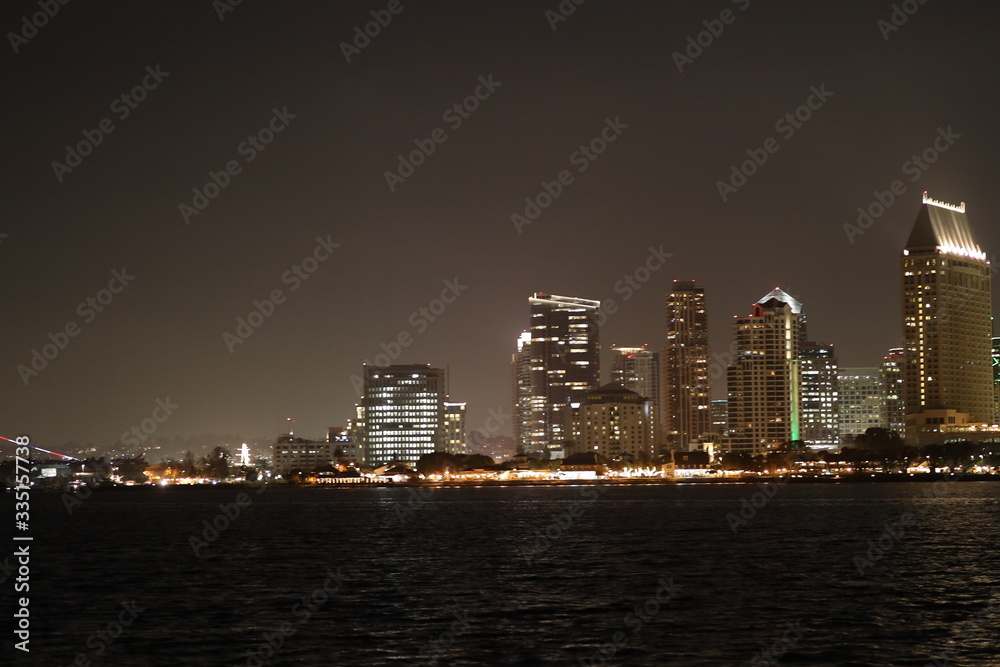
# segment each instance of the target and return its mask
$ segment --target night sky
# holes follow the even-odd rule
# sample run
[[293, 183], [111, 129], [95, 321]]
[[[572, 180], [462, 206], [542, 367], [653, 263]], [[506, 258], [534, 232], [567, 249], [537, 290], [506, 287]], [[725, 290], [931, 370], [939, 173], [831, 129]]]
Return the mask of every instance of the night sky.
[[[350, 379], [401, 335], [413, 339], [393, 361], [450, 367], [451, 399], [469, 402], [468, 429], [482, 427], [490, 410], [511, 414], [510, 354], [528, 319], [528, 298], [535, 290], [617, 302], [600, 333], [606, 361], [610, 345], [663, 345], [663, 299], [673, 279], [697, 279], [707, 290], [713, 349], [728, 348], [732, 319], [778, 284], [805, 303], [811, 338], [836, 344], [842, 366], [874, 365], [900, 338], [898, 258], [926, 190], [936, 199], [965, 202], [977, 239], [991, 257], [1000, 246], [997, 224], [998, 7], [980, 2], [904, 2], [915, 13], [891, 32], [892, 2], [585, 2], [556, 23], [557, 2], [409, 2], [393, 3], [245, 1], [219, 16], [223, 2], [187, 2], [68, 3], [29, 39], [4, 43], [5, 214], [0, 225], [6, 338], [2, 350], [2, 435], [31, 434], [34, 444], [56, 446], [72, 441], [110, 447], [168, 398], [176, 406], [154, 435], [238, 434], [273, 438], [294, 417], [296, 434], [318, 438], [353, 415], [358, 396]], [[864, 233], [849, 239], [844, 227], [898, 179], [905, 191]], [[512, 218], [565, 170], [561, 194], [529, 224], [515, 225]], [[749, 152], [768, 158], [725, 202], [718, 187]], [[243, 341], [236, 325], [277, 289], [284, 301]], [[228, 184], [196, 214], [179, 210], [232, 161]], [[39, 5], [21, 0], [3, 3], [3, 32], [20, 31]], [[428, 139], [435, 149], [402, 183], [385, 175]], [[635, 291], [621, 282], [660, 248], [671, 256]], [[343, 52], [374, 11], [392, 18], [364, 48]], [[42, 371], [21, 376], [51, 336], [66, 344]], [[459, 284], [458, 296], [430, 321], [419, 314], [447, 289], [446, 281]], [[707, 29], [724, 30], [687, 63], [674, 56]], [[947, 134], [946, 148], [925, 171], [906, 163]], [[66, 148], [85, 141], [84, 130], [101, 141], [70, 168]], [[577, 152], [603, 133], [613, 139], [593, 161]], [[246, 142], [269, 124], [280, 131], [259, 149]], [[812, 100], [805, 123], [778, 122]], [[145, 81], [141, 102], [120, 100]], [[452, 110], [470, 96], [471, 113]]]

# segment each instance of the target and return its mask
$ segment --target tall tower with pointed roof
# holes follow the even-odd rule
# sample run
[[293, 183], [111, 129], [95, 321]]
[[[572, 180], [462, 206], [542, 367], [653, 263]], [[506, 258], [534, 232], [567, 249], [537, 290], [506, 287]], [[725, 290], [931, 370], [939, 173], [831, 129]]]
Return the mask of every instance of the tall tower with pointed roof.
[[908, 418], [927, 411], [952, 410], [966, 414], [970, 423], [992, 422], [994, 418], [991, 347], [991, 269], [986, 254], [974, 239], [963, 202], [956, 206], [929, 198], [925, 191], [921, 208], [901, 258], [904, 356], [903, 373], [903, 391]]
[[787, 293], [779, 288], [775, 288], [756, 303], [766, 307], [774, 307], [780, 304], [787, 304], [791, 311], [798, 321], [798, 330], [800, 344], [807, 342], [807, 334], [806, 317], [803, 304]]
[[802, 304], [783, 291], [777, 288], [753, 305], [751, 316], [736, 319], [734, 325], [734, 360], [727, 370], [729, 427], [728, 450], [757, 455], [800, 438], [801, 388], [799, 360], [804, 328], [804, 315]]

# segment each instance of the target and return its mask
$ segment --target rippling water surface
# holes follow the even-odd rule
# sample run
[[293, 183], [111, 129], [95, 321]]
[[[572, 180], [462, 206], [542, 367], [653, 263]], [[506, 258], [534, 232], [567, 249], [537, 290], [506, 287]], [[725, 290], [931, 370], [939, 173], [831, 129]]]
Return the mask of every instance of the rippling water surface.
[[[69, 515], [58, 495], [32, 494], [31, 660], [17, 664], [71, 665], [80, 653], [94, 665], [604, 665], [933, 665], [1000, 665], [1000, 483], [955, 483], [786, 485], [765, 502], [755, 485], [694, 486], [461, 488], [417, 491], [405, 488], [249, 490], [250, 505], [195, 556], [190, 539], [241, 493], [237, 488], [133, 489], [97, 493]], [[132, 622], [115, 638], [95, 632], [118, 634], [119, 615]], [[121, 604], [134, 599], [137, 616], [133, 621]], [[868, 544], [882, 540], [882, 556]], [[741, 507], [749, 520], [736, 526]]]

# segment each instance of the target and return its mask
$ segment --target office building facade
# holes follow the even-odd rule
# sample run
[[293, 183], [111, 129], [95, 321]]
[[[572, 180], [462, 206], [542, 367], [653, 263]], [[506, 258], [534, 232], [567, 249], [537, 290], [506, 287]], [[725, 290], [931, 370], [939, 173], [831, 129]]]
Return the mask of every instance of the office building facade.
[[650, 461], [654, 458], [652, 403], [648, 398], [627, 389], [618, 383], [610, 383], [586, 394], [579, 405], [579, 445], [576, 452], [594, 452], [611, 460], [634, 461], [638, 459]]
[[368, 365], [364, 366], [363, 429], [365, 464], [376, 466], [393, 461], [414, 465], [422, 455], [445, 449], [445, 401], [447, 394], [445, 373], [443, 369], [431, 368], [429, 364], [412, 365], [394, 365], [383, 368]]
[[291, 434], [283, 434], [272, 446], [272, 472], [277, 476], [285, 477], [293, 473], [310, 473], [336, 462], [336, 442], [319, 442], [295, 437]]
[[531, 368], [531, 332], [525, 331], [520, 334], [516, 342], [516, 350], [512, 356], [512, 387], [513, 391], [514, 437], [519, 448], [523, 451], [529, 451], [532, 444], [531, 438], [533, 394]]
[[822, 343], [806, 342], [800, 351], [801, 407], [800, 432], [801, 438], [810, 448], [832, 448], [840, 445], [838, 361], [833, 346]]
[[712, 433], [716, 435], [726, 435], [728, 431], [728, 400], [724, 399], [711, 400], [712, 429]]
[[687, 450], [689, 443], [712, 431], [710, 350], [706, 299], [704, 289], [696, 285], [695, 281], [674, 280], [671, 292], [666, 296], [666, 338], [662, 358], [662, 396], [658, 419], [660, 423], [663, 444], [669, 448]]
[[467, 403], [444, 402], [445, 427], [444, 431], [444, 451], [451, 454], [462, 455], [467, 454], [466, 422]]
[[850, 444], [858, 435], [864, 434], [867, 429], [885, 427], [882, 416], [886, 414], [886, 395], [880, 368], [841, 368], [839, 378], [840, 412], [840, 437], [842, 442]]
[[881, 420], [882, 426], [901, 435], [905, 433], [905, 420], [906, 412], [904, 396], [904, 390], [903, 371], [905, 360], [904, 348], [892, 348], [883, 359], [880, 368], [882, 386], [884, 393], [884, 413]]
[[782, 290], [777, 288], [754, 305], [750, 316], [737, 318], [734, 323], [734, 361], [727, 368], [729, 435], [723, 447], [734, 452], [759, 455], [801, 438], [800, 427], [800, 378], [799, 357], [804, 319], [802, 304]]
[[951, 410], [968, 415], [969, 423], [991, 423], [995, 418], [994, 373], [992, 369], [991, 270], [986, 254], [974, 239], [964, 204], [954, 205], [931, 199], [924, 193], [922, 205], [901, 258], [904, 355], [903, 381], [907, 421], [925, 411]]
[[659, 410], [661, 403], [661, 354], [650, 350], [644, 345], [640, 347], [620, 347], [612, 346], [611, 369], [611, 382], [616, 383], [650, 400], [655, 442], [659, 438]]
[[993, 337], [992, 342], [992, 359], [994, 375], [994, 394], [995, 406], [994, 419], [993, 423], [1000, 425], [1000, 337]]
[[564, 447], [569, 439], [570, 405], [581, 401], [584, 395], [599, 386], [600, 375], [599, 352], [598, 301], [536, 292], [529, 300], [530, 316], [529, 341], [531, 387], [528, 432], [521, 436], [530, 451], [545, 451]]

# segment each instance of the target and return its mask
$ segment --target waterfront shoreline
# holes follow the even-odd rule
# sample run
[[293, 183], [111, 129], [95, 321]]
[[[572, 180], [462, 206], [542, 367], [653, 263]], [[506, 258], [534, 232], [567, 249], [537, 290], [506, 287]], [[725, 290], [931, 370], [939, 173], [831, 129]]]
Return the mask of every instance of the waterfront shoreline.
[[[247, 489], [318, 489], [397, 488], [427, 488], [432, 489], [482, 487], [498, 488], [503, 487], [566, 487], [586, 485], [615, 486], [685, 486], [742, 485], [779, 481], [783, 484], [872, 484], [895, 483], [931, 483], [940, 481], [983, 482], [1000, 481], [1000, 474], [960, 474], [938, 473], [906, 474], [876, 473], [856, 473], [851, 475], [828, 476], [748, 476], [724, 478], [659, 479], [655, 478], [616, 479], [538, 480], [418, 480], [398, 482], [385, 482], [298, 484], [279, 483], [269, 484], [256, 484], [240, 482], [222, 482], [215, 484], [146, 484], [129, 486], [121, 485], [99, 487], [91, 490], [101, 493], [175, 488], [198, 489], [228, 488]], [[58, 490], [36, 489], [44, 493], [64, 493]]]

